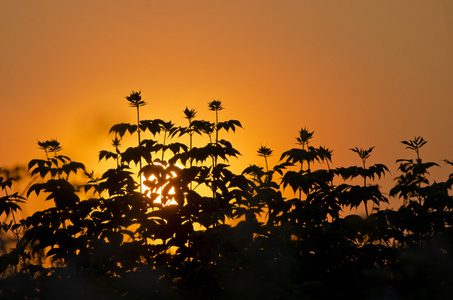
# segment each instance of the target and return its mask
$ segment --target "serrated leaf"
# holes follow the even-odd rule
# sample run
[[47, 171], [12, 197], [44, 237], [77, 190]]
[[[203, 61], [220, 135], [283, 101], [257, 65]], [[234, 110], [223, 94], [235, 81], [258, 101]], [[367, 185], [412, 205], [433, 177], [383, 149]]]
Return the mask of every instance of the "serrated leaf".
[[121, 124], [116, 124], [111, 127], [109, 131], [109, 133], [115, 133], [119, 135], [121, 137], [123, 137], [127, 131], [131, 134], [135, 132], [137, 129], [137, 127], [138, 126], [127, 123], [119, 123]]

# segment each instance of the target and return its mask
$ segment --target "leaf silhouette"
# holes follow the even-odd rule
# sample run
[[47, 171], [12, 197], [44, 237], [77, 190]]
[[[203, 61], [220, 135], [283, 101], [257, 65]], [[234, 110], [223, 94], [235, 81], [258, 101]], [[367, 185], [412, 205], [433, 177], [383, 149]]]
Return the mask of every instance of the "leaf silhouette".
[[122, 137], [124, 136], [126, 132], [130, 132], [128, 133], [133, 134], [137, 129], [137, 127], [138, 126], [127, 123], [119, 123], [121, 124], [116, 124], [111, 127], [109, 131], [109, 133], [114, 133]]

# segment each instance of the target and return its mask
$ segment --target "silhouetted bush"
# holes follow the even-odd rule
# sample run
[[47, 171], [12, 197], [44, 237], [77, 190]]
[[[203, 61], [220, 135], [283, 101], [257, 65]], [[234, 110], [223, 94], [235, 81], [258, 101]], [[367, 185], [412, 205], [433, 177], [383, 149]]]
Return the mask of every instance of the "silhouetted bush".
[[[260, 147], [257, 154], [264, 158], [265, 167], [250, 165], [240, 174], [235, 174], [227, 163], [240, 153], [221, 135], [242, 127], [238, 120], [218, 121], [222, 103], [216, 99], [207, 105], [215, 114], [215, 122], [195, 119], [196, 110], [185, 108], [184, 113], [188, 123], [185, 127], [161, 120], [140, 120], [139, 107], [145, 105], [140, 92], [133, 92], [127, 98], [129, 104], [137, 109], [137, 124], [121, 123], [111, 127], [113, 150], [99, 151], [99, 159], [111, 161], [111, 168], [98, 176], [88, 172], [84, 165], [60, 154], [63, 150], [57, 139], [37, 143], [45, 154], [45, 159], [32, 159], [27, 167], [34, 180], [26, 194], [44, 196], [55, 205], [21, 220], [17, 220], [17, 212], [28, 200], [13, 191], [15, 176], [3, 169], [0, 178], [0, 187], [3, 192], [0, 203], [2, 241], [14, 244], [13, 248], [4, 247], [0, 262], [0, 297], [7, 299], [183, 299], [191, 298], [218, 299], [450, 299], [453, 295], [452, 257], [453, 235], [453, 200], [450, 194], [453, 181], [452, 175], [443, 182], [429, 182], [428, 170], [438, 164], [422, 161], [419, 150], [426, 142], [421, 136], [402, 143], [415, 152], [416, 158], [398, 160], [400, 173], [389, 195], [402, 200], [397, 210], [380, 209], [381, 204], [388, 202], [376, 181], [389, 172], [384, 164], [365, 165], [373, 149], [353, 148], [363, 162], [361, 166], [331, 168], [332, 151], [323, 147], [315, 147], [310, 143], [315, 133], [302, 128], [297, 139], [298, 147], [283, 152], [277, 165], [269, 168], [267, 158], [274, 153], [270, 148]], [[123, 136], [138, 134], [137, 146], [122, 147]], [[365, 216], [346, 213], [358, 207], [365, 207]], [[284, 197], [284, 188], [293, 190], [293, 198]], [[86, 184], [79, 186], [74, 183], [84, 177]], [[356, 177], [361, 179], [361, 185], [350, 184]]]

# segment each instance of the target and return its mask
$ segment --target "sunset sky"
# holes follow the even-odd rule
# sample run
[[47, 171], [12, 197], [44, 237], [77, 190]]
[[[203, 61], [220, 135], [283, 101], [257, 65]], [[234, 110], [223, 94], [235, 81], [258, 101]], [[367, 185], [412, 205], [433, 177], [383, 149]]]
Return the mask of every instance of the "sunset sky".
[[393, 176], [397, 175], [395, 159], [413, 156], [400, 142], [421, 135], [429, 142], [421, 151], [422, 158], [442, 164], [441, 171], [431, 172], [442, 181], [453, 170], [442, 163], [443, 159], [453, 159], [453, 0], [305, 1], [301, 0], [181, 1], [56, 1], [0, 0], [0, 77], [1, 129], [0, 166], [6, 167], [43, 157], [36, 141], [57, 138], [62, 144], [64, 154], [98, 172], [97, 155], [100, 150], [111, 150], [108, 131], [114, 123], [135, 122], [135, 112], [124, 99], [131, 91], [141, 90], [143, 99], [149, 103], [141, 109], [143, 119], [161, 118], [185, 126], [182, 112], [186, 106], [197, 109], [199, 118], [215, 120], [206, 104], [220, 98], [225, 108], [220, 114], [220, 120], [236, 119], [242, 122], [244, 129], [221, 137], [232, 141], [243, 156], [230, 164], [244, 168], [250, 163], [262, 163], [255, 150], [262, 144], [275, 150], [269, 162], [275, 164], [283, 151], [294, 147], [299, 129], [305, 126], [315, 132], [312, 146], [322, 145], [333, 149], [333, 166], [347, 166], [360, 163], [360, 158], [348, 148], [375, 146], [369, 163], [386, 163]]

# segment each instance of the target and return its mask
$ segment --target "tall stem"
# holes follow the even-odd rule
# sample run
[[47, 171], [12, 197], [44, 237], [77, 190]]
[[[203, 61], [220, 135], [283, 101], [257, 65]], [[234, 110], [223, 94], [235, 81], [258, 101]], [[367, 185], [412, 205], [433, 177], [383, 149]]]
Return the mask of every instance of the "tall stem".
[[[418, 183], [418, 187], [420, 190], [421, 186], [422, 177], [420, 173], [417, 174], [418, 180], [417, 179]], [[416, 151], [417, 159], [417, 164], [421, 164], [420, 156], [419, 155], [419, 149], [417, 148], [414, 150]], [[422, 205], [422, 198], [419, 193], [417, 193], [417, 197], [420, 205], [421, 203]]]
[[[19, 234], [17, 232], [17, 228], [14, 230], [13, 231], [17, 241], [18, 244], [19, 242]], [[14, 212], [15, 211], [11, 210], [11, 213], [14, 225], [18, 224], [16, 222], [16, 221], [15, 217]], [[5, 194], [7, 198], [7, 200], [10, 196], [8, 192], [5, 187]]]
[[[166, 139], [166, 129], [164, 132], [163, 142], [163, 146], [165, 147]], [[164, 151], [165, 151], [163, 147], [162, 149], [162, 163], [164, 160]]]
[[[364, 200], [364, 202], [366, 215], [367, 219], [369, 215], [367, 207], [367, 199]], [[363, 177], [364, 183], [364, 185], [363, 183], [364, 189], [367, 185], [366, 178], [365, 174]], [[364, 171], [366, 167], [365, 163], [365, 160], [363, 160], [363, 167]]]
[[216, 145], [218, 142], [218, 110], [216, 110]]
[[[216, 114], [216, 118], [215, 129], [216, 133], [215, 142], [216, 149], [217, 149], [218, 143], [218, 111], [217, 109], [215, 110]], [[217, 164], [217, 154], [215, 157], [215, 167]]]
[[[141, 146], [140, 127], [140, 121], [139, 110], [139, 106], [137, 106], [137, 125], [138, 143], [140, 157], [139, 164], [139, 174], [140, 174], [140, 170], [142, 169], [142, 163]], [[140, 195], [142, 192], [142, 177], [143, 176], [139, 175], [139, 178], [140, 183], [139, 187]]]
[[[190, 127], [189, 136], [189, 151], [192, 150], [193, 142], [193, 136], [192, 125], [192, 121], [193, 120], [189, 119], [189, 129]], [[190, 161], [190, 169], [193, 165], [193, 159], [191, 156]], [[192, 180], [189, 184], [189, 189], [192, 190]]]
[[[299, 187], [299, 200], [301, 200], [302, 189], [303, 188]], [[301, 161], [300, 172], [302, 176], [303, 166], [303, 161]], [[304, 150], [305, 146], [304, 148], [305, 144], [303, 142], [302, 145], [302, 150]]]
[[[218, 142], [218, 109], [215, 110], [216, 115], [215, 128], [216, 133], [215, 142], [215, 147], [217, 152]], [[216, 198], [216, 188], [215, 179], [216, 179], [213, 174], [213, 182], [212, 186], [213, 190], [213, 198]], [[217, 158], [218, 160], [217, 154], [214, 155], [213, 164], [213, 171], [216, 166], [217, 164]]]

